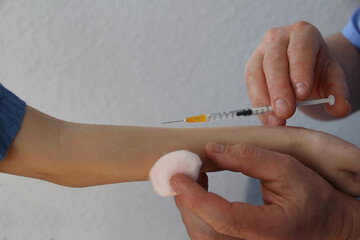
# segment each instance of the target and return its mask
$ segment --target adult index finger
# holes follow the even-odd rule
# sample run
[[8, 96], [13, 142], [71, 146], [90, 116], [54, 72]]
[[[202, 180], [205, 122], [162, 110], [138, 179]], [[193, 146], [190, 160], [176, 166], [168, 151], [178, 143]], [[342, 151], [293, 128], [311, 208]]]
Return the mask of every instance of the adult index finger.
[[[252, 107], [259, 107], [270, 106], [271, 104], [270, 98], [263, 70], [263, 60], [264, 54], [260, 45], [254, 52], [247, 63], [245, 69], [245, 81], [247, 90]], [[265, 125], [285, 125], [285, 121], [277, 118], [272, 112], [267, 114], [262, 114], [258, 115], [259, 120]]]
[[283, 28], [272, 29], [267, 32], [263, 40], [263, 45], [265, 50], [263, 63], [263, 67], [272, 107], [274, 108], [275, 115], [279, 118], [284, 120], [290, 117], [294, 114], [296, 107], [295, 96], [291, 85], [289, 73], [289, 66], [287, 56], [287, 49], [289, 42], [287, 30], [283, 26]]

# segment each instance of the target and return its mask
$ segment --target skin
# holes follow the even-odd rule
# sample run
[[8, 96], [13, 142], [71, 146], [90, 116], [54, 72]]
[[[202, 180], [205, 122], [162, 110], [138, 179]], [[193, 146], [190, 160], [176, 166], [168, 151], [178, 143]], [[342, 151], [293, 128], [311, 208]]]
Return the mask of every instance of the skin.
[[[184, 129], [94, 125], [66, 122], [47, 115], [27, 106], [24, 118], [21, 126], [5, 157], [0, 164], [0, 172], [36, 178], [66, 186], [75, 187], [82, 187], [113, 183], [147, 180], [149, 171], [156, 160], [166, 153], [177, 150], [186, 149], [198, 154], [203, 162], [202, 171], [214, 171], [220, 169], [215, 163], [211, 162], [206, 154], [204, 147], [208, 141], [215, 141], [225, 144], [234, 144], [240, 142], [254, 145], [262, 148], [295, 156], [305, 164], [317, 170], [337, 187], [354, 195], [360, 195], [358, 176], [360, 165], [357, 161], [359, 154], [359, 149], [353, 145], [343, 140], [327, 134], [301, 128], [256, 126], [250, 127], [196, 128]], [[339, 154], [338, 148], [348, 148], [347, 154]], [[329, 148], [332, 145], [328, 154], [318, 154]], [[313, 148], [313, 142], [318, 142], [318, 149]]]
[[171, 180], [171, 185], [178, 194], [174, 198], [182, 217], [188, 233], [192, 240], [205, 239], [224, 239], [228, 240], [243, 239], [359, 239], [360, 231], [358, 227], [360, 223], [360, 203], [353, 198], [335, 189], [314, 171], [306, 167], [294, 157], [276, 152], [266, 150], [246, 144], [227, 145], [227, 146], [211, 143], [206, 146], [208, 157], [222, 168], [241, 173], [261, 180], [261, 192], [265, 205], [255, 206], [241, 202], [229, 202], [225, 199], [213, 193], [207, 191], [207, 180], [204, 174], [197, 183], [183, 175], [176, 175]]
[[325, 120], [347, 116], [351, 111], [356, 112], [360, 107], [360, 62], [360, 52], [346, 39], [339, 33], [331, 36], [324, 40], [319, 31], [311, 24], [301, 21], [290, 25], [269, 30], [253, 53], [246, 65], [245, 72], [245, 80], [250, 100], [254, 107], [272, 105], [274, 109], [274, 113], [258, 116], [264, 125], [285, 125], [287, 119], [293, 115], [296, 109], [296, 100], [325, 98], [332, 94], [335, 98], [335, 104], [331, 106], [325, 103], [325, 109], [321, 106], [307, 107], [301, 109], [307, 114], [314, 118]]

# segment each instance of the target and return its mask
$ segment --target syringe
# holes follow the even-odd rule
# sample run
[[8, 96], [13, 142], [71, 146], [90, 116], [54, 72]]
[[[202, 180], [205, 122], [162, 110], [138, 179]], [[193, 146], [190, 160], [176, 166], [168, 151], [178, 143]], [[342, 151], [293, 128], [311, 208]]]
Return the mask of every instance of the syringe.
[[[199, 122], [208, 122], [218, 120], [222, 120], [240, 117], [243, 116], [249, 116], [267, 113], [268, 112], [272, 112], [273, 110], [272, 106], [267, 106], [263, 107], [247, 108], [244, 109], [225, 112], [207, 114], [203, 114], [195, 116], [186, 117], [185, 119], [179, 120], [174, 121], [164, 122], [161, 124], [166, 124], [180, 122], [194, 123]], [[335, 99], [333, 95], [329, 95], [329, 98], [311, 100], [303, 101], [297, 101], [297, 106], [304, 106], [320, 104], [327, 103], [332, 106], [335, 102]]]

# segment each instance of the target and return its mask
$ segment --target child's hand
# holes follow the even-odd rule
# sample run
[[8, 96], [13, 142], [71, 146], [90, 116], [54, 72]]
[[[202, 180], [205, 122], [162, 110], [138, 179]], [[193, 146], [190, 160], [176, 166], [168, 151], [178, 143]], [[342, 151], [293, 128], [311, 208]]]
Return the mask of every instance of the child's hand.
[[293, 147], [293, 155], [304, 164], [316, 171], [325, 178], [337, 188], [342, 191], [355, 196], [360, 196], [360, 149], [352, 144], [344, 140], [329, 134], [307, 129], [299, 129], [299, 141], [295, 141], [295, 145]]

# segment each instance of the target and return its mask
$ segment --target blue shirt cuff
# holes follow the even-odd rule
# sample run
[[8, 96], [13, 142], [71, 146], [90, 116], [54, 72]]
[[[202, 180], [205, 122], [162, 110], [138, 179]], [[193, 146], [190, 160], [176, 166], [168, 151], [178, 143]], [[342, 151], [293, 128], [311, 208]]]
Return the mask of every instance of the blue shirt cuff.
[[360, 52], [360, 8], [358, 8], [353, 14], [345, 27], [342, 29], [342, 33], [345, 38], [347, 38]]
[[12, 141], [17, 133], [21, 124], [25, 111], [26, 103], [14, 94], [8, 90], [0, 83], [0, 162], [4, 158]]

